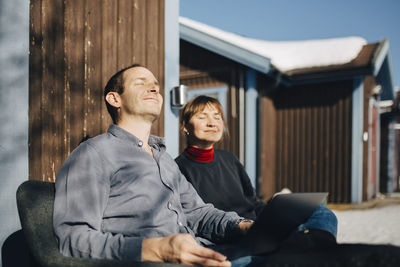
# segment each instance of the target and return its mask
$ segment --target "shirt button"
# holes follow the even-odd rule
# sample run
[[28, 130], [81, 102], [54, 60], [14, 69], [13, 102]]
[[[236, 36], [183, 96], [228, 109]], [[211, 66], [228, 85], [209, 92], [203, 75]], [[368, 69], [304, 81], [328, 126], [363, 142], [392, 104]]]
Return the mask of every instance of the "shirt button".
[[171, 187], [169, 183], [166, 183], [167, 188], [168, 187]]
[[172, 205], [169, 201], [168, 206], [168, 208], [171, 209], [172, 207]]
[[178, 224], [179, 226], [183, 226], [182, 222], [179, 221]]
[[143, 146], [143, 142], [141, 141], [139, 141], [138, 144], [139, 147], [142, 147]]

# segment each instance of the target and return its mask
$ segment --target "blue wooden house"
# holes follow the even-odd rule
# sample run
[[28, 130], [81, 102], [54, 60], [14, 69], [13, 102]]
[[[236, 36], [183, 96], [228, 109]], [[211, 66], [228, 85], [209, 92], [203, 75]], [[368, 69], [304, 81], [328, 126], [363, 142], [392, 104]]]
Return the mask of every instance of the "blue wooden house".
[[381, 140], [389, 140], [387, 147], [398, 146], [383, 131], [387, 124], [381, 124], [380, 103], [388, 100], [395, 101], [396, 91], [393, 82], [389, 40], [369, 44], [361, 37], [350, 37], [290, 42], [271, 42], [244, 37], [180, 17], [180, 83], [189, 86], [188, 98], [201, 94], [213, 95], [223, 102], [231, 138], [218, 145], [236, 154], [243, 163], [259, 194], [266, 199], [285, 187], [297, 192], [306, 191], [330, 191], [329, 201], [335, 203], [359, 202], [375, 197], [381, 191], [380, 183], [389, 180], [379, 175], [387, 162], [380, 160], [391, 150], [380, 148]]

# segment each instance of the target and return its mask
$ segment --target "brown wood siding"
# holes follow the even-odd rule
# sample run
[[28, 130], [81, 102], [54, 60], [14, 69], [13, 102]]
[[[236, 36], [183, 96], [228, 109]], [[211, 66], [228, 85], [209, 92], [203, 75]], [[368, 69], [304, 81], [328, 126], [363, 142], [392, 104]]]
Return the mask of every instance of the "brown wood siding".
[[[84, 136], [95, 136], [105, 131], [111, 122], [103, 98], [103, 88], [113, 73], [122, 68], [137, 62], [149, 68], [159, 80], [159, 84], [164, 84], [164, 0], [158, 0], [108, 0], [104, 1], [96, 0], [72, 0], [68, 1], [54, 0], [30, 0], [30, 18], [29, 113], [29, 175], [31, 179], [54, 181], [56, 174], [67, 156], [77, 146]], [[163, 113], [159, 120], [153, 125], [152, 134], [164, 136]], [[165, 94], [162, 87], [160, 93]]]
[[259, 163], [259, 173], [260, 173], [257, 187], [259, 196], [264, 199], [270, 199], [276, 191], [276, 155], [275, 150], [277, 134], [276, 128], [277, 122], [276, 110], [274, 106], [273, 100], [269, 97], [262, 97], [260, 101], [260, 121], [261, 119], [260, 128], [260, 136], [259, 140], [261, 149], [260, 148]]
[[[265, 166], [263, 160], [270, 160], [275, 163], [271, 171], [265, 167], [261, 167], [260, 191], [267, 200], [274, 193], [286, 187], [295, 192], [316, 191], [329, 191], [329, 202], [341, 203], [350, 201], [351, 161], [351, 125], [352, 103], [351, 99], [353, 86], [352, 81], [323, 84], [315, 84], [286, 88], [281, 86], [271, 95], [262, 99], [261, 118], [261, 166]], [[274, 141], [263, 140], [267, 138], [275, 138]], [[263, 114], [267, 111], [271, 114]]]
[[[227, 150], [239, 157], [239, 100], [239, 90], [238, 77], [241, 70], [239, 66], [232, 61], [189, 43], [181, 40], [180, 45], [180, 83], [188, 86], [189, 90], [201, 88], [207, 88], [219, 86], [228, 86], [227, 101], [227, 113], [225, 116], [228, 126], [229, 136], [224, 138], [220, 143], [216, 144], [216, 148]], [[186, 138], [180, 133], [180, 141], [179, 152], [181, 153], [186, 146]]]
[[[363, 132], [369, 133], [370, 111], [369, 102], [372, 95], [372, 90], [376, 85], [376, 81], [374, 77], [369, 76], [364, 79], [363, 84], [364, 93], [363, 91], [364, 100], [363, 109], [364, 114], [363, 127]], [[363, 179], [362, 198], [363, 202], [368, 199], [369, 176], [370, 174], [369, 158], [372, 155], [370, 149], [369, 144], [369, 140], [364, 140], [363, 145]], [[368, 136], [368, 139], [372, 138], [372, 136]]]

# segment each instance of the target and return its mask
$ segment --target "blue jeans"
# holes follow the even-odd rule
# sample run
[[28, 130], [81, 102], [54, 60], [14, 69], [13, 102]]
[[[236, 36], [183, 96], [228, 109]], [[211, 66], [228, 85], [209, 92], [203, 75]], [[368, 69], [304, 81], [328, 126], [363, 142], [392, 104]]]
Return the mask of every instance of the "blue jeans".
[[260, 266], [260, 264], [267, 260], [266, 257], [258, 256], [244, 256], [231, 261], [231, 267], [248, 267], [255, 266], [253, 267]]
[[[303, 231], [307, 229], [315, 229], [324, 230], [329, 232], [336, 237], [337, 233], [337, 219], [333, 212], [321, 204], [313, 213], [306, 222], [298, 226], [297, 231]], [[267, 260], [267, 256], [263, 257], [264, 256], [244, 256], [231, 261], [232, 267], [243, 267], [260, 266], [260, 264]]]
[[333, 236], [337, 237], [337, 219], [334, 213], [323, 205], [321, 203], [319, 206], [313, 213], [306, 222], [298, 226], [298, 231], [303, 231], [306, 229], [315, 229], [324, 230], [330, 232]]

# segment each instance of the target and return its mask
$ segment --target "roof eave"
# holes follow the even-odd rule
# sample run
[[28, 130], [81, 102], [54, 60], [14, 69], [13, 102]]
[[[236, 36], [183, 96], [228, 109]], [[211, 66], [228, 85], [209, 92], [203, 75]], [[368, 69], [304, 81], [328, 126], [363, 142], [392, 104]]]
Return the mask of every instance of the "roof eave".
[[394, 100], [396, 97], [396, 89], [394, 85], [393, 76], [393, 72], [391, 58], [389, 42], [388, 40], [384, 39], [380, 44], [375, 53], [372, 61], [373, 67], [373, 74], [381, 85], [383, 90], [381, 97], [382, 100]]
[[354, 68], [345, 70], [341, 69], [325, 72], [319, 72], [303, 74], [295, 75], [282, 75], [282, 79], [286, 84], [295, 85], [303, 84], [308, 83], [313, 83], [326, 82], [342, 80], [347, 80], [362, 76], [371, 75], [372, 70], [371, 67], [366, 67], [362, 68]]
[[325, 82], [341, 80], [353, 79], [354, 77], [367, 76], [371, 75], [377, 78], [379, 84], [381, 84], [383, 90], [382, 99], [385, 100], [394, 99], [396, 95], [396, 90], [393, 83], [393, 75], [390, 55], [389, 42], [385, 39], [380, 42], [374, 53], [371, 63], [363, 67], [340, 69], [329, 71], [313, 72], [301, 74], [287, 75], [282, 75], [282, 80], [285, 84], [290, 86], [299, 84]]
[[253, 52], [230, 43], [220, 38], [187, 26], [181, 23], [180, 24], [180, 38], [186, 41], [194, 44], [220, 55], [254, 69], [262, 73], [268, 74], [271, 69], [270, 59], [266, 57]]
[[375, 52], [372, 60], [373, 70], [373, 75], [376, 76], [377, 76], [387, 55], [389, 52], [389, 44], [387, 40], [385, 38], [384, 40], [380, 42]]

